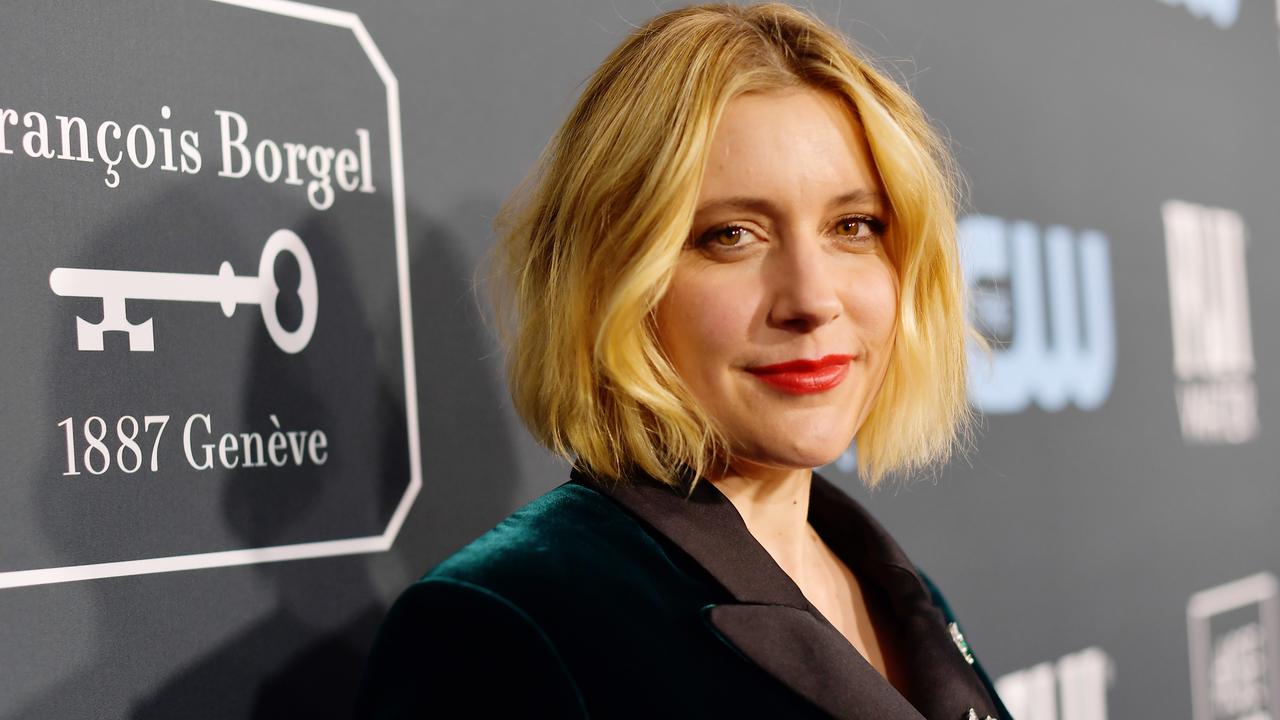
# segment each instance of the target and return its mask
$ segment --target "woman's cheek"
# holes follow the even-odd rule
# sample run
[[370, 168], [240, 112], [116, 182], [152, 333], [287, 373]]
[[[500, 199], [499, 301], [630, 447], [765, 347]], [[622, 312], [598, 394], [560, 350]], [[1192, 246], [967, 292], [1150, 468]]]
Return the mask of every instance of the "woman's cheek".
[[753, 335], [753, 320], [761, 310], [764, 301], [761, 295], [763, 291], [756, 276], [744, 274], [731, 277], [727, 274], [701, 286], [696, 301], [704, 333], [720, 349], [736, 353]]
[[[749, 328], [752, 305], [742, 284], [730, 282], [711, 273], [694, 272], [677, 276], [663, 301], [665, 305], [659, 315], [659, 331], [663, 344], [672, 355], [679, 373], [691, 384], [697, 395], [703, 395], [724, 382], [726, 369], [743, 360], [742, 350], [750, 335]], [[705, 402], [712, 401], [711, 397], [700, 397]]]
[[869, 336], [887, 341], [895, 329], [898, 303], [898, 284], [892, 268], [886, 261], [883, 265], [867, 272], [859, 281], [852, 284], [854, 295], [851, 302], [859, 325], [863, 327]]

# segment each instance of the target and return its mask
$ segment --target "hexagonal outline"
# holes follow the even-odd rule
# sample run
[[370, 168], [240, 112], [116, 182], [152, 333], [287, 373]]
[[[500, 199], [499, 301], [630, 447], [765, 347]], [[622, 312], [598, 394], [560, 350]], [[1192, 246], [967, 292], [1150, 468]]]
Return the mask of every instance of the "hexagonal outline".
[[182, 555], [49, 568], [0, 572], [0, 589], [95, 579], [323, 557], [381, 552], [391, 548], [422, 486], [415, 367], [409, 285], [409, 271], [398, 82], [358, 16], [354, 13], [284, 0], [210, 0], [214, 2], [350, 29], [386, 87], [398, 287], [403, 354], [406, 414], [410, 463], [410, 482], [382, 535]]

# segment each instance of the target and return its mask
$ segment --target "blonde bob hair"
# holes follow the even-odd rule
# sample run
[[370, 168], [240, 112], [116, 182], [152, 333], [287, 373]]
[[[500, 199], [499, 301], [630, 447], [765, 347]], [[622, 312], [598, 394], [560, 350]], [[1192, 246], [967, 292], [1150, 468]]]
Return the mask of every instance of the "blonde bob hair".
[[885, 379], [856, 438], [859, 474], [872, 487], [888, 473], [909, 473], [945, 460], [970, 421], [965, 386], [966, 318], [955, 233], [957, 179], [948, 152], [911, 96], [857, 53], [846, 38], [814, 18], [787, 5], [771, 3], [751, 6], [701, 5], [662, 13], [634, 31], [598, 68], [534, 170], [498, 213], [493, 263], [498, 329], [508, 349], [508, 381], [516, 410], [539, 442], [592, 475], [621, 480], [637, 469], [669, 484], [723, 470], [732, 458], [731, 444], [684, 385], [657, 342], [653, 310], [668, 286], [691, 229], [709, 144], [726, 103], [741, 93], [812, 87], [845, 100], [860, 122], [891, 205], [885, 249], [900, 283], [896, 336]]

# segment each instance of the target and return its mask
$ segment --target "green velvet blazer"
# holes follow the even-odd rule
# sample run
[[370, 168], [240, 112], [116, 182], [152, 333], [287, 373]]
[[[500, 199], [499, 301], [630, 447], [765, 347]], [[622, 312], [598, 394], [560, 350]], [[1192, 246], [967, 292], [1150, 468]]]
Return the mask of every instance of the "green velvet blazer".
[[865, 509], [820, 475], [813, 476], [808, 520], [826, 543], [858, 576], [864, 591], [889, 610], [905, 672], [901, 689], [888, 683], [811, 603], [752, 535], [731, 502], [709, 482], [699, 482], [689, 498], [646, 476], [616, 487], [574, 472], [570, 480], [526, 505], [436, 567], [401, 595], [383, 622], [366, 667], [358, 708], [359, 718], [561, 718], [579, 720], [710, 718], [835, 718], [839, 720], [1011, 720], [987, 676], [966, 645], [942, 596]]

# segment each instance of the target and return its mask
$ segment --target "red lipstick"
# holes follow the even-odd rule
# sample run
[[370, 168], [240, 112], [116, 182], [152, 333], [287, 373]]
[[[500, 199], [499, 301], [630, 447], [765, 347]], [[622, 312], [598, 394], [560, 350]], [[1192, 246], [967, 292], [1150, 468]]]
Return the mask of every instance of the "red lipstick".
[[832, 354], [815, 360], [801, 359], [771, 365], [748, 367], [746, 370], [773, 387], [792, 394], [809, 394], [823, 392], [837, 386], [847, 375], [853, 356]]

